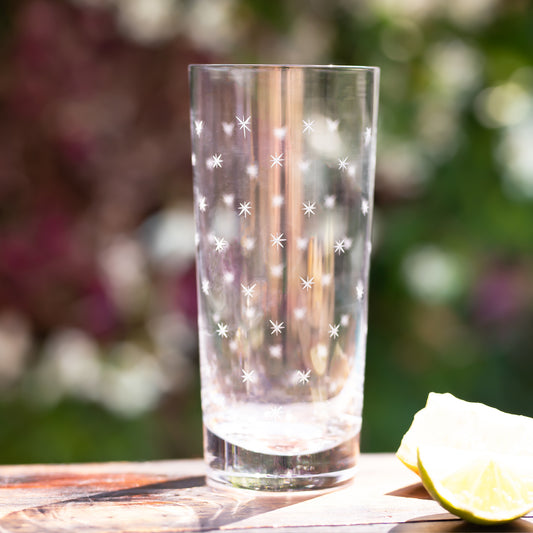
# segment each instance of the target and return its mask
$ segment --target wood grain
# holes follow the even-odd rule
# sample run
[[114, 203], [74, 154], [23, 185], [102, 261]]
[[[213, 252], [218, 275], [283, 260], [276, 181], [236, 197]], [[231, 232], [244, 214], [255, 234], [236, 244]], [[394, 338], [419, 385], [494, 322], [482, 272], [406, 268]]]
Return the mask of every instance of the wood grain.
[[[389, 531], [397, 533], [408, 531], [468, 531], [469, 526], [441, 509], [427, 494], [414, 475], [390, 454], [362, 455], [357, 477], [353, 483], [335, 491], [298, 494], [264, 494], [236, 489], [215, 487], [206, 484], [204, 465], [201, 460], [65, 465], [29, 465], [0, 467], [0, 532], [82, 532], [142, 532], [165, 533], [183, 531], [249, 531], [270, 528], [286, 533], [312, 529], [313, 533], [355, 531]], [[527, 518], [513, 523], [508, 531], [533, 531], [533, 524]]]

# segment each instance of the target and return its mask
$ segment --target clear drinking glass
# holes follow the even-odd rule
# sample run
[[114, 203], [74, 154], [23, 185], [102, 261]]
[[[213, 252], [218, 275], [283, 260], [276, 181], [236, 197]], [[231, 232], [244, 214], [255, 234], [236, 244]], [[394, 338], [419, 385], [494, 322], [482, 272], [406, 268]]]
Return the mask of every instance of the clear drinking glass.
[[196, 228], [201, 382], [205, 455], [211, 479], [241, 487], [263, 490], [295, 490], [332, 487], [352, 478], [359, 451], [367, 326], [367, 284], [369, 268], [379, 70], [374, 67], [253, 65], [191, 65], [190, 70], [192, 155]]

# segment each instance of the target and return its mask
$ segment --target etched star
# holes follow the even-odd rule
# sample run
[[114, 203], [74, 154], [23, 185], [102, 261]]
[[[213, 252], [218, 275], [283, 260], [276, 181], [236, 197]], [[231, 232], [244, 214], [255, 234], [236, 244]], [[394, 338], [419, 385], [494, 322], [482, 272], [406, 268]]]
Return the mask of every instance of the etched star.
[[337, 131], [339, 124], [339, 120], [334, 120], [330, 118], [327, 118], [326, 120], [329, 131]]
[[283, 157], [283, 153], [280, 154], [270, 155], [271, 163], [271, 168], [275, 167], [273, 166], [283, 167], [283, 163], [284, 159]]
[[218, 238], [214, 235], [215, 246], [215, 250], [220, 253], [221, 252], [225, 251], [228, 245], [228, 242], [223, 238]]
[[335, 253], [337, 253], [340, 255], [341, 253], [345, 253], [345, 243], [344, 239], [342, 239], [340, 240], [335, 242], [334, 249]]
[[274, 129], [274, 136], [279, 139], [281, 140], [285, 138], [286, 134], [286, 127], [279, 127]]
[[329, 336], [332, 338], [337, 338], [339, 335], [339, 330], [340, 324], [329, 324]]
[[226, 206], [230, 207], [233, 205], [234, 201], [234, 194], [224, 194], [223, 197], [223, 202]]
[[237, 116], [236, 117], [239, 127], [243, 133], [244, 137], [246, 137], [246, 132], [251, 130], [249, 125], [251, 120], [251, 116], [248, 116], [245, 120], [244, 115], [243, 115], [242, 119]]
[[252, 237], [248, 237], [243, 240], [243, 248], [248, 251], [250, 251], [254, 249], [255, 247], [255, 239]]
[[202, 284], [202, 291], [205, 295], [209, 295], [210, 288], [210, 284], [209, 280], [203, 280], [201, 286]]
[[271, 328], [271, 334], [273, 335], [277, 335], [281, 334], [283, 329], [284, 329], [284, 323], [270, 320]]
[[255, 370], [246, 371], [245, 369], [241, 369], [242, 371], [242, 382], [245, 383], [255, 383]]
[[328, 209], [330, 209], [334, 207], [336, 203], [336, 196], [334, 195], [329, 195], [324, 198], [324, 207]]
[[239, 216], [245, 215], [244, 216], [244, 218], [251, 214], [251, 202], [243, 202], [239, 204]]
[[279, 248], [284, 248], [284, 246], [283, 242], [287, 241], [283, 237], [283, 233], [281, 233], [277, 235], [271, 234], [271, 245], [273, 246], [277, 246], [279, 250]]
[[301, 320], [305, 317], [306, 313], [306, 309], [303, 307], [297, 307], [299, 308], [295, 308], [293, 312], [294, 316], [294, 317], [297, 321]]
[[303, 120], [303, 133], [307, 133], [312, 132], [314, 131], [313, 127], [314, 121], [309, 119], [306, 121], [307, 120]]
[[201, 212], [205, 212], [207, 208], [207, 204], [206, 197], [204, 196], [200, 196], [198, 199], [198, 208]]
[[312, 288], [312, 286], [314, 283], [314, 277], [309, 278], [308, 276], [306, 279], [305, 279], [301, 277], [300, 278], [302, 285], [302, 289], [308, 290]]
[[369, 202], [367, 199], [363, 198], [361, 201], [361, 211], [364, 216], [365, 216], [368, 214], [369, 210]]
[[301, 238], [297, 238], [297, 242], [296, 245], [298, 250], [304, 250], [307, 248], [308, 240], [307, 238], [299, 237]]
[[204, 125], [203, 121], [199, 120], [197, 120], [194, 122], [195, 132], [198, 137], [200, 137], [201, 136]]
[[281, 358], [282, 354], [282, 345], [280, 344], [276, 344], [278, 345], [273, 345], [269, 347], [269, 352], [271, 357], [277, 359]]
[[348, 167], [348, 157], [343, 158], [345, 159], [338, 159], [338, 169], [342, 170], [346, 170]]
[[234, 128], [234, 123], [232, 122], [222, 122], [223, 132], [224, 130], [225, 135], [229, 137], [230, 136], [232, 135]]
[[310, 164], [311, 164], [309, 160], [301, 160], [298, 164], [299, 169], [303, 172], [305, 172], [310, 168]]
[[223, 278], [225, 283], [229, 284], [233, 282], [235, 278], [235, 274], [233, 272], [227, 271], [225, 272], [224, 273]]
[[284, 204], [284, 199], [283, 195], [276, 195], [272, 197], [272, 206], [275, 207], [279, 207]]
[[246, 174], [251, 178], [249, 179], [253, 179], [257, 178], [258, 174], [258, 169], [257, 165], [253, 164], [249, 164], [246, 168]]
[[277, 265], [272, 265], [270, 268], [271, 275], [275, 278], [280, 278], [283, 274], [284, 265], [281, 263]]
[[223, 323], [224, 322], [219, 322], [217, 325], [217, 332], [216, 332], [220, 337], [227, 338], [228, 336], [228, 325]]
[[211, 159], [211, 163], [213, 168], [221, 168], [222, 166], [223, 161], [222, 156], [221, 154], [214, 154]]
[[280, 418], [283, 410], [283, 406], [271, 406], [268, 410], [266, 414], [267, 419], [277, 420]]
[[356, 297], [358, 301], [361, 301], [363, 298], [365, 293], [364, 288], [362, 281], [358, 281], [358, 282], [355, 289], [356, 291]]
[[311, 371], [309, 370], [303, 371], [298, 369], [297, 374], [297, 383], [300, 384], [306, 384], [309, 382]]
[[305, 201], [302, 205], [302, 210], [304, 211], [304, 215], [310, 216], [315, 214], [316, 206], [316, 202], [313, 202], [309, 201], [306, 203]]
[[243, 294], [248, 298], [250, 298], [254, 296], [254, 292], [256, 285], [255, 283], [252, 285], [245, 286], [244, 284], [241, 284]]

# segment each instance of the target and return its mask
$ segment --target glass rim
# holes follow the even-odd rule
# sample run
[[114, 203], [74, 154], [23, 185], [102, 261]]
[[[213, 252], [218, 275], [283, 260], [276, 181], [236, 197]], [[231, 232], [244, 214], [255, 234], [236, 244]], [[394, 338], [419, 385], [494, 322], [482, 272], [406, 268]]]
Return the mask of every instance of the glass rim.
[[208, 63], [188, 64], [189, 70], [199, 70], [203, 69], [208, 70], [237, 69], [248, 70], [274, 70], [278, 69], [285, 70], [332, 70], [362, 72], [379, 72], [380, 68], [376, 66], [343, 65], [327, 64], [266, 64], [260, 63], [256, 64]]

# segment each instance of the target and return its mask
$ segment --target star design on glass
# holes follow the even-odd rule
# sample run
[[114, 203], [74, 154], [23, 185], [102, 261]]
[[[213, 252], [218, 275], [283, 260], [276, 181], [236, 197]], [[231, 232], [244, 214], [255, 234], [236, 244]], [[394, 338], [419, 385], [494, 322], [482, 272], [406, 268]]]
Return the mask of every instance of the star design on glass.
[[233, 205], [234, 201], [234, 194], [224, 194], [223, 197], [223, 202], [226, 206], [230, 207]]
[[340, 255], [341, 253], [345, 253], [345, 243], [344, 239], [342, 239], [337, 241], [336, 240], [334, 247], [334, 251]]
[[336, 201], [336, 196], [334, 195], [329, 195], [324, 198], [324, 207], [328, 209], [331, 209], [335, 207]]
[[314, 131], [313, 124], [314, 126], [314, 121], [309, 119], [307, 120], [303, 120], [303, 133], [309, 133]]
[[206, 197], [204, 196], [200, 196], [198, 199], [198, 208], [201, 212], [205, 212], [207, 208], [207, 204]]
[[364, 197], [361, 201], [361, 211], [364, 216], [365, 216], [368, 214], [369, 210], [369, 201], [365, 198]]
[[366, 127], [364, 131], [363, 138], [364, 136], [364, 144], [367, 145], [370, 143], [372, 136], [372, 131], [370, 127]]
[[222, 122], [223, 132], [224, 130], [225, 135], [229, 137], [230, 136], [232, 135], [234, 128], [234, 123], [232, 122]]
[[339, 120], [334, 120], [330, 118], [326, 118], [326, 122], [327, 124], [328, 130], [332, 132], [338, 130], [339, 122]]
[[286, 239], [282, 237], [285, 234], [281, 233], [277, 235], [271, 234], [271, 245], [273, 246], [277, 246], [279, 250], [279, 248], [284, 248], [284, 244], [282, 243], [286, 241]]
[[280, 359], [282, 356], [282, 346], [281, 344], [277, 344], [269, 347], [269, 352], [270, 356], [276, 359]]
[[195, 131], [196, 134], [199, 138], [201, 135], [203, 130], [204, 124], [204, 122], [200, 120], [196, 120], [194, 123]]
[[226, 271], [223, 275], [224, 282], [227, 284], [231, 284], [234, 281], [235, 277], [234, 273], [230, 271]]
[[305, 280], [303, 277], [300, 277], [301, 282], [302, 286], [302, 289], [305, 289], [306, 291], [310, 291], [308, 290], [311, 289], [314, 284], [314, 276], [310, 278], [308, 276]]
[[346, 170], [348, 167], [348, 157], [346, 157], [343, 159], [339, 158], [338, 161], [338, 169], [341, 170]]
[[302, 320], [305, 316], [306, 315], [306, 311], [305, 307], [298, 307], [293, 310], [293, 312], [294, 318], [298, 321]]
[[278, 127], [273, 130], [274, 135], [277, 139], [281, 140], [285, 138], [286, 134], [286, 127]]
[[275, 278], [281, 278], [283, 274], [284, 266], [282, 263], [276, 265], [272, 265], [270, 268], [271, 275]]
[[281, 207], [284, 203], [284, 199], [283, 195], [276, 195], [272, 197], [272, 206], [275, 207]]
[[256, 288], [256, 283], [252, 284], [254, 285], [249, 285], [247, 286], [243, 284], [241, 284], [242, 292], [244, 296], [248, 298], [252, 298], [254, 296], [255, 286]]
[[221, 154], [214, 154], [211, 158], [211, 162], [212, 168], [221, 168], [222, 166], [223, 161], [222, 156]]
[[330, 338], [336, 338], [339, 336], [339, 332], [340, 324], [329, 324], [329, 334]]
[[228, 243], [223, 237], [219, 238], [215, 236], [214, 235], [215, 249], [216, 251], [220, 253], [224, 251], [228, 247]]
[[251, 130], [249, 125], [251, 120], [251, 116], [248, 116], [245, 120], [245, 117], [239, 118], [237, 115], [236, 117], [240, 130], [244, 132], [243, 133], [244, 139], [246, 136], [246, 132], [252, 131]]
[[282, 331], [285, 327], [283, 322], [279, 322], [270, 320], [271, 328], [271, 335], [276, 335], [276, 336], [282, 333]]
[[304, 215], [308, 216], [309, 217], [315, 214], [316, 206], [316, 202], [315, 202], [307, 201], [309, 202], [304, 202], [302, 205], [302, 210], [304, 211]]
[[300, 384], [306, 384], [309, 382], [311, 371], [308, 369], [304, 371], [302, 370], [298, 370], [297, 373], [297, 383]]
[[244, 368], [242, 370], [241, 368], [242, 374], [241, 378], [243, 383], [251, 383], [249, 384], [255, 383], [256, 380], [255, 375], [255, 370], [246, 371]]
[[357, 283], [355, 290], [356, 292], [356, 297], [358, 301], [362, 301], [364, 297], [365, 292], [364, 290], [364, 286], [361, 280]]
[[319, 357], [321, 359], [325, 359], [328, 355], [328, 349], [326, 345], [321, 343], [316, 346], [316, 351], [317, 357]]
[[298, 164], [299, 169], [303, 172], [305, 172], [309, 170], [311, 164], [309, 160], [301, 160]]
[[302, 251], [306, 249], [307, 248], [308, 240], [307, 238], [299, 237], [296, 243], [297, 249]]
[[270, 155], [271, 163], [271, 168], [275, 167], [273, 166], [283, 167], [284, 158], [283, 157], [283, 153], [280, 154]]
[[221, 337], [226, 338], [228, 337], [228, 325], [222, 322], [219, 322], [217, 325], [217, 329], [216, 333]]
[[202, 291], [205, 295], [209, 295], [210, 289], [210, 284], [209, 280], [203, 280], [201, 285], [202, 289]]
[[281, 416], [283, 411], [283, 407], [281, 406], [270, 406], [265, 416], [269, 419], [275, 420], [279, 420]]
[[253, 164], [249, 164], [246, 168], [246, 173], [249, 177], [251, 179], [256, 179], [258, 175], [258, 169], [257, 165]]
[[254, 249], [255, 247], [255, 238], [251, 237], [247, 237], [243, 239], [243, 248], [248, 251], [250, 251]]
[[330, 273], [326, 273], [321, 275], [321, 284], [324, 286], [329, 286], [331, 283], [332, 279], [332, 275]]
[[243, 202], [239, 204], [238, 213], [239, 216], [244, 216], [244, 218], [251, 214], [251, 202], [247, 201], [249, 202]]

